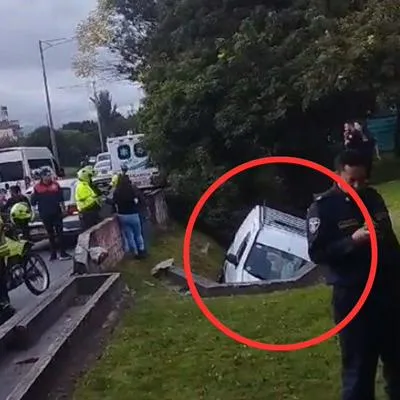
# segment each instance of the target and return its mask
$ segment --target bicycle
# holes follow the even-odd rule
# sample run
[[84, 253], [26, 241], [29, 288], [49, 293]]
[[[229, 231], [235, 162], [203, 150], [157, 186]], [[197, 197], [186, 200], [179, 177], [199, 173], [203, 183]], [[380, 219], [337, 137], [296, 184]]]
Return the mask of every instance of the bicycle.
[[[50, 285], [50, 274], [46, 263], [40, 255], [33, 249], [34, 243], [28, 240], [23, 239], [22, 235], [15, 233], [13, 227], [6, 224], [5, 231], [6, 240], [11, 254], [5, 258], [5, 262], [7, 286], [9, 292], [15, 289], [25, 283], [29, 291], [37, 297], [47, 291]], [[36, 282], [41, 279], [42, 281], [41, 286], [36, 286]]]

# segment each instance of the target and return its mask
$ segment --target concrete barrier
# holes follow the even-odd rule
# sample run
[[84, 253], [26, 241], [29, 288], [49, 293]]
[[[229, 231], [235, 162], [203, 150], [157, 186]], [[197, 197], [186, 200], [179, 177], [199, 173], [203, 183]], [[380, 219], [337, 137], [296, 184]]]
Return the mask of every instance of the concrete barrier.
[[[225, 283], [221, 284], [210, 279], [192, 273], [193, 279], [199, 294], [203, 297], [216, 297], [238, 295], [244, 295], [268, 293], [308, 287], [320, 284], [324, 282], [323, 275], [320, 268], [310, 263], [298, 277], [286, 280], [247, 282], [232, 284]], [[173, 284], [188, 290], [186, 276], [184, 271], [181, 267], [172, 266], [159, 271], [158, 278], [164, 279]]]
[[[91, 273], [99, 273], [114, 270], [116, 265], [122, 260], [124, 256], [123, 241], [118, 220], [114, 215], [104, 220], [100, 223], [79, 235], [75, 250], [74, 261], [74, 274]], [[167, 206], [163, 189], [159, 189], [145, 193], [148, 208], [150, 212], [150, 228], [147, 222], [144, 225], [144, 233], [148, 243], [151, 229], [164, 230], [168, 227], [169, 219]]]
[[100, 339], [99, 335], [104, 333], [105, 323], [115, 326], [126, 298], [127, 290], [119, 274], [95, 274], [71, 278], [37, 305], [31, 314], [23, 316], [6, 327], [6, 334], [0, 338], [0, 342], [3, 352], [0, 362], [0, 398], [10, 400], [31, 400], [48, 398], [48, 394], [53, 390], [57, 390], [68, 374], [68, 367], [76, 361], [75, 366], [80, 373], [85, 364], [85, 360], [90, 357], [91, 345]]

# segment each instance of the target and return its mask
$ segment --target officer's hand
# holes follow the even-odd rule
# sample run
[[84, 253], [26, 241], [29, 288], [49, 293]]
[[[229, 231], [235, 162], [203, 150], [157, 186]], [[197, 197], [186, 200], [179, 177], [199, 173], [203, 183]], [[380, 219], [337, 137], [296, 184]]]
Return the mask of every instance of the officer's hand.
[[352, 237], [353, 241], [357, 243], [357, 244], [361, 244], [369, 241], [370, 239], [370, 233], [364, 226], [353, 233]]

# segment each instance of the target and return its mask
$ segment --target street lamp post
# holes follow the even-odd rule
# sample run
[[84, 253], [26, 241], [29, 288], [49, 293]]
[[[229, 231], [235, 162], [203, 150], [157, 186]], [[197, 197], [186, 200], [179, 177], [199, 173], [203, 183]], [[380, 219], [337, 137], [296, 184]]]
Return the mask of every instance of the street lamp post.
[[[49, 90], [44, 56], [44, 51], [51, 47], [53, 47], [71, 42], [75, 38], [61, 38], [63, 39], [44, 40], [39, 40], [39, 47], [41, 62], [43, 77], [46, 100], [50, 133], [50, 137], [52, 149], [53, 154], [58, 165], [60, 165], [59, 160], [59, 156], [54, 126], [52, 112]], [[48, 46], [45, 49], [44, 45]]]
[[95, 106], [96, 110], [97, 118], [98, 129], [101, 152], [105, 151], [104, 141], [103, 130], [103, 126], [101, 116], [99, 110], [99, 99], [96, 87], [96, 82], [94, 81], [92, 82], [93, 92], [93, 102]]
[[39, 39], [39, 48], [40, 52], [42, 69], [44, 85], [46, 98], [47, 109], [48, 113], [48, 117], [50, 133], [50, 137], [52, 149], [53, 154], [59, 166], [59, 157], [57, 145], [55, 132], [52, 114], [50, 97], [49, 93], [47, 77], [44, 58], [43, 42]]

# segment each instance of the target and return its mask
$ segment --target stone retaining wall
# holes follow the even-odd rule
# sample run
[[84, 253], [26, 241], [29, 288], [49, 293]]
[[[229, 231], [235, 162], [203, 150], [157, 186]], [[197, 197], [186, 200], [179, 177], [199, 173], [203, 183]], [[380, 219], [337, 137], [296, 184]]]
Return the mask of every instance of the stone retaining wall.
[[[74, 273], [96, 273], [110, 271], [123, 259], [124, 255], [122, 238], [119, 223], [115, 215], [104, 220], [100, 223], [79, 235], [74, 257]], [[150, 220], [152, 227], [163, 230], [167, 228], [169, 220], [168, 215], [168, 211], [163, 190], [160, 189], [146, 193], [147, 204], [150, 211]]]

